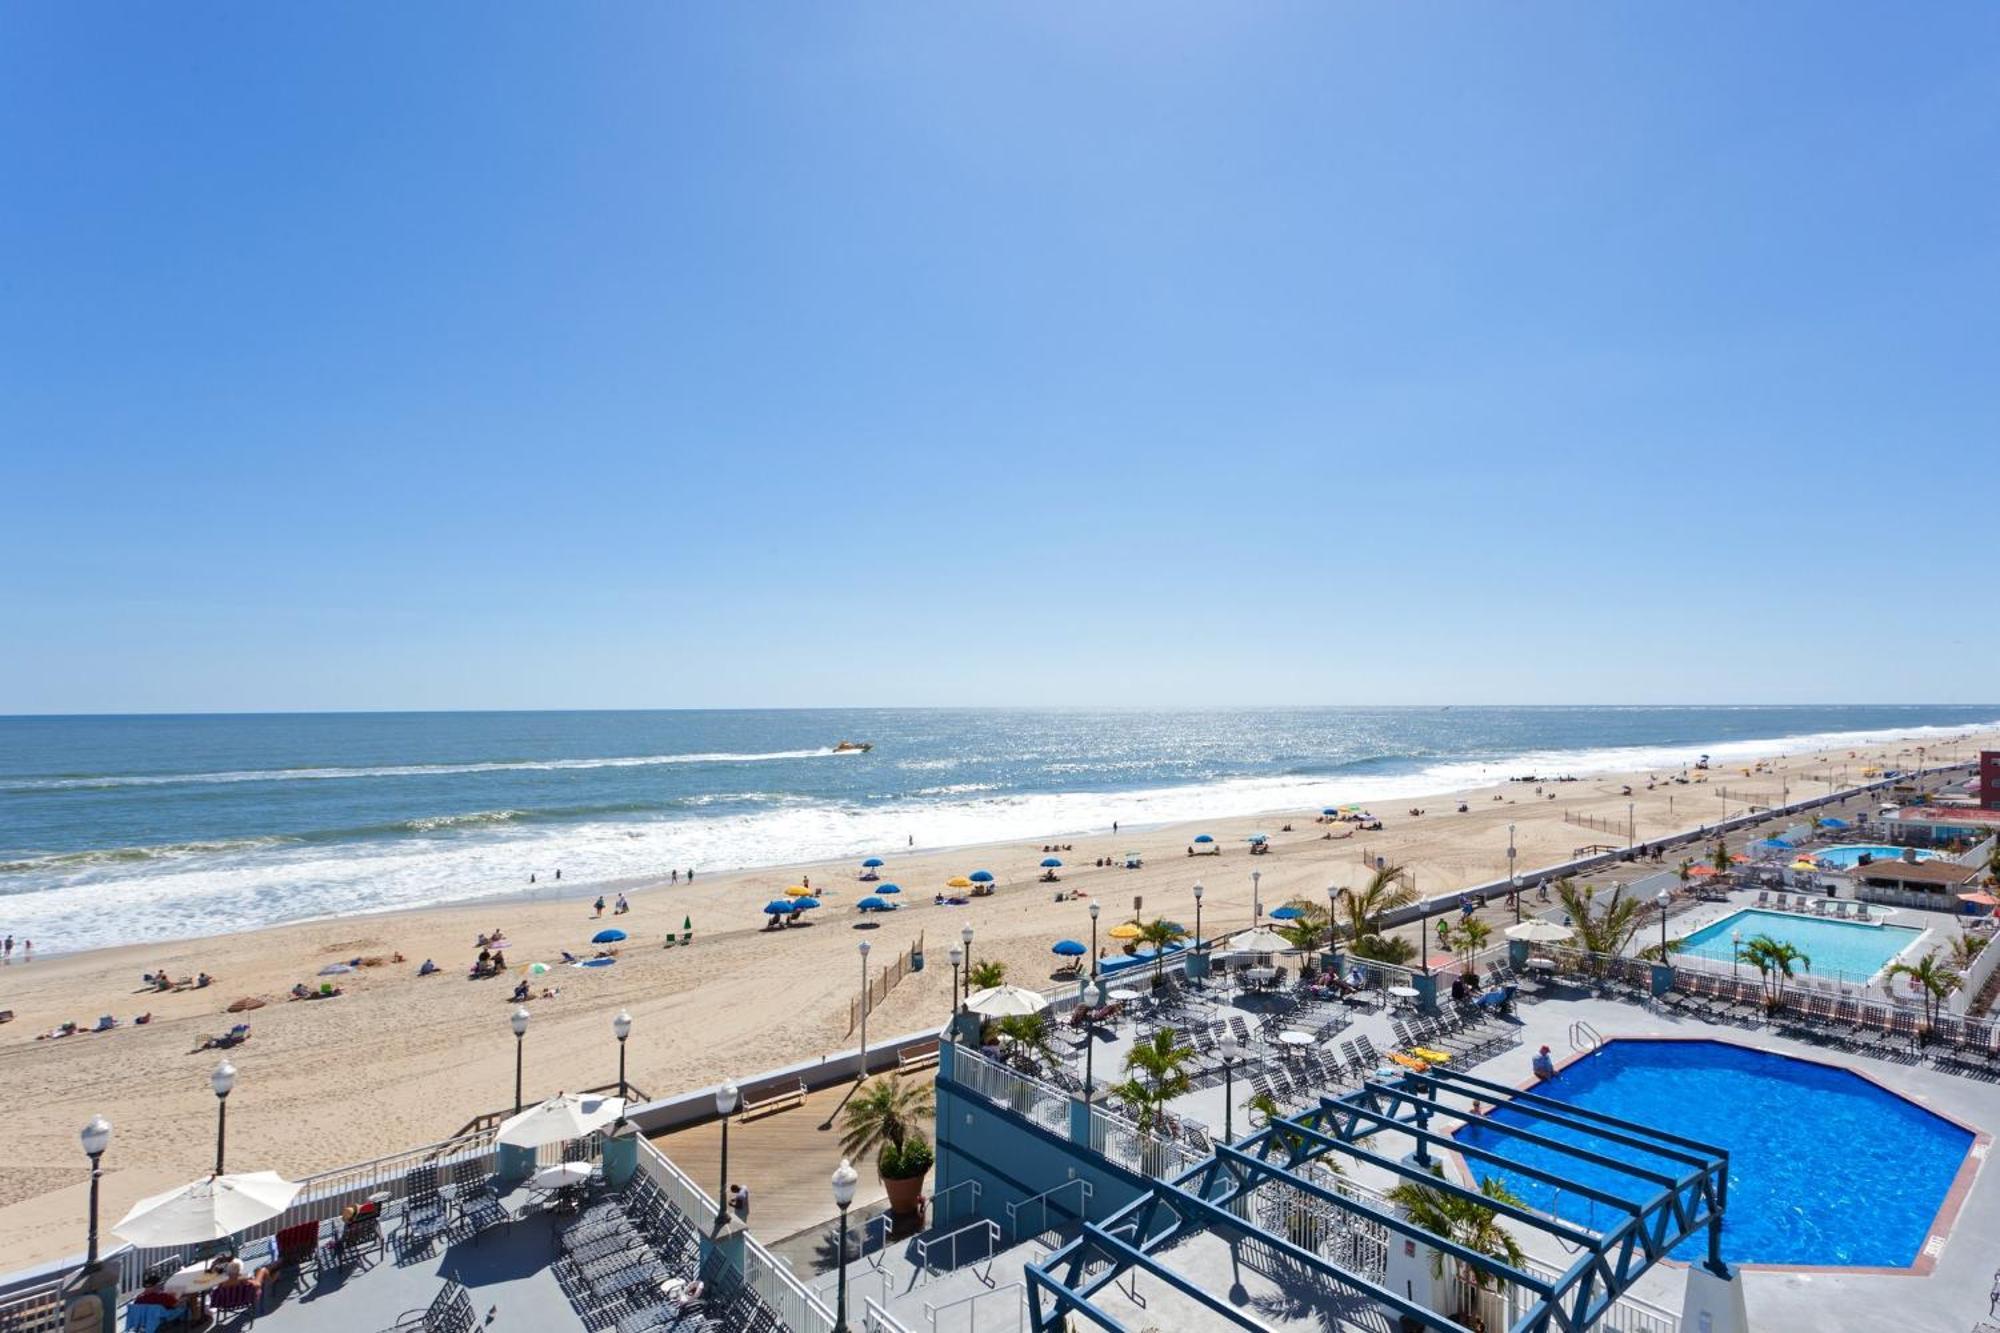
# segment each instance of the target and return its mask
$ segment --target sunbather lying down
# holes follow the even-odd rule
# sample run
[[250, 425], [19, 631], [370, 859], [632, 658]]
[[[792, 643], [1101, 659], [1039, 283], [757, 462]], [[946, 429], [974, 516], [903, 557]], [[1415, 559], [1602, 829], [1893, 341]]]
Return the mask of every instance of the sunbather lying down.
[[232, 1026], [224, 1035], [206, 1038], [196, 1049], [197, 1052], [212, 1049], [226, 1049], [239, 1045], [248, 1039], [251, 1029], [248, 1023], [240, 1023]]

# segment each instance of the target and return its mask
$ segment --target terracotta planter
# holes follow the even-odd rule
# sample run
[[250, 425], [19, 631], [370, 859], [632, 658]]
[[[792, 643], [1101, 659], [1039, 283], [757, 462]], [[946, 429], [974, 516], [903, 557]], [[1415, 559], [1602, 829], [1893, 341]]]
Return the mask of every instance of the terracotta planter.
[[887, 1179], [883, 1181], [892, 1212], [901, 1216], [913, 1216], [921, 1213], [926, 1174], [905, 1179]]

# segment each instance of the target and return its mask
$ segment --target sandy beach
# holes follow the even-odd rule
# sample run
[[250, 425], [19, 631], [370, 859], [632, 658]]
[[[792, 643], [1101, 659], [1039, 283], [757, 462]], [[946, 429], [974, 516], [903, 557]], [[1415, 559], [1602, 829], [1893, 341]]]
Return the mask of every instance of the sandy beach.
[[[247, 933], [46, 958], [6, 968], [0, 1005], [16, 1015], [0, 1032], [0, 1076], [10, 1095], [0, 1142], [0, 1251], [20, 1265], [80, 1250], [87, 1170], [75, 1133], [93, 1113], [108, 1116], [117, 1134], [105, 1162], [104, 1212], [115, 1220], [134, 1199], [191, 1178], [212, 1166], [216, 1106], [207, 1078], [219, 1057], [198, 1047], [237, 1020], [223, 1010], [238, 997], [262, 997], [248, 1042], [229, 1053], [240, 1075], [229, 1105], [229, 1166], [299, 1175], [448, 1136], [477, 1114], [511, 1107], [515, 1048], [507, 1023], [513, 979], [467, 980], [479, 932], [504, 928], [511, 966], [588, 952], [592, 932], [613, 924], [631, 934], [613, 968], [556, 968], [536, 981], [561, 993], [534, 1001], [524, 1050], [528, 1099], [615, 1080], [618, 1057], [609, 1022], [621, 1008], [631, 1011], [630, 1081], [653, 1096], [759, 1071], [852, 1045], [846, 1017], [859, 980], [856, 941], [870, 938], [878, 966], [923, 936], [928, 970], [905, 978], [870, 1018], [873, 1039], [933, 1026], [946, 1013], [950, 943], [970, 923], [975, 959], [1004, 959], [1011, 981], [1047, 985], [1055, 939], [1090, 939], [1087, 901], [1103, 902], [1106, 926], [1134, 911], [1194, 923], [1193, 882], [1205, 884], [1204, 934], [1249, 924], [1254, 869], [1266, 907], [1365, 879], [1364, 861], [1379, 855], [1410, 870], [1426, 896], [1504, 875], [1510, 823], [1523, 870], [1567, 859], [1585, 845], [1623, 843], [1624, 836], [1565, 821], [1582, 815], [1623, 828], [1630, 799], [1639, 840], [1685, 831], [1746, 807], [1825, 792], [1843, 767], [1855, 782], [1865, 767], [1913, 764], [1914, 742], [1891, 743], [1733, 764], [1679, 783], [1666, 773], [1611, 774], [1543, 786], [1514, 782], [1373, 808], [1384, 829], [1357, 833], [1303, 810], [1145, 830], [1110, 830], [887, 857], [905, 910], [863, 918], [852, 905], [869, 891], [851, 862], [699, 875], [692, 884], [628, 886], [629, 914], [595, 921], [589, 897], [521, 898], [284, 926]], [[765, 932], [764, 902], [807, 877], [825, 904], [807, 928]], [[331, 1001], [287, 1002], [286, 991], [334, 960], [404, 957], [337, 978], [346, 993]], [[999, 891], [961, 907], [932, 904], [946, 878], [990, 868]], [[144, 990], [140, 974], [162, 968], [177, 977], [206, 971], [218, 979], [211, 988], [165, 995]], [[1049, 843], [1062, 844], [1062, 888], [1091, 895], [1059, 904], [1037, 868]], [[116, 1031], [41, 1042], [35, 1036], [66, 1020], [89, 1024], [104, 1013], [121, 1021]], [[1212, 833], [1223, 853], [1191, 859], [1186, 852], [1196, 832]], [[686, 917], [694, 922], [693, 948], [660, 948]], [[1145, 858], [1138, 870], [1092, 866], [1131, 851]], [[1270, 834], [1272, 852], [1251, 858], [1245, 840], [1252, 831]], [[1961, 752], [2000, 740], [1988, 734], [1953, 747]], [[417, 965], [428, 956], [443, 970], [419, 979]]]

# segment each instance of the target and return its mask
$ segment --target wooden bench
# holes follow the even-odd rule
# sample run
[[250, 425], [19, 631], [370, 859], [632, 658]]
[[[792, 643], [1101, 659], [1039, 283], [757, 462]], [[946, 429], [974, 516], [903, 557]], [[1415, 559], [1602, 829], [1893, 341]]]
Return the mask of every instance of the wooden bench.
[[807, 1088], [803, 1078], [779, 1082], [743, 1091], [739, 1112], [739, 1122], [745, 1122], [757, 1116], [778, 1110], [804, 1105], [807, 1098]]
[[912, 1071], [935, 1066], [939, 1059], [939, 1043], [935, 1038], [900, 1048], [897, 1052], [897, 1069], [899, 1073]]

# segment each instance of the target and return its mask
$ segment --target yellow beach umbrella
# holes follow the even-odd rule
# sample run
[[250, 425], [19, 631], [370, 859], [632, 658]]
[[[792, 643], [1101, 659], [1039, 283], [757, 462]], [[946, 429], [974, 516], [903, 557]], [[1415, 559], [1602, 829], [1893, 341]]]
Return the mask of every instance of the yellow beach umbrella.
[[1131, 940], [1140, 938], [1142, 934], [1141, 928], [1137, 923], [1125, 922], [1111, 928], [1108, 932], [1109, 938], [1121, 940]]
[[954, 877], [947, 881], [947, 887], [958, 889], [968, 888], [972, 887], [972, 881], [965, 876]]
[[796, 898], [812, 896], [812, 891], [804, 885], [792, 885], [783, 890], [788, 897]]

